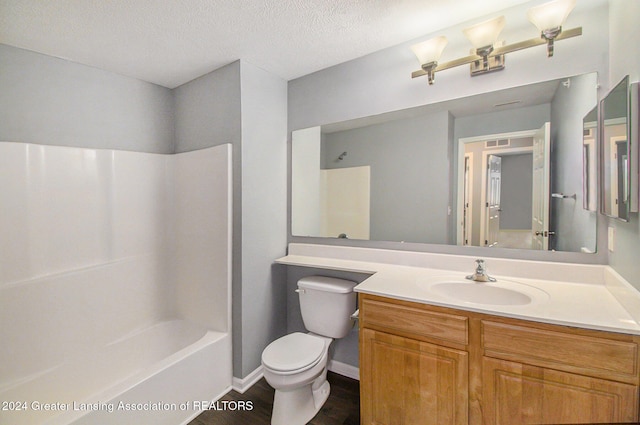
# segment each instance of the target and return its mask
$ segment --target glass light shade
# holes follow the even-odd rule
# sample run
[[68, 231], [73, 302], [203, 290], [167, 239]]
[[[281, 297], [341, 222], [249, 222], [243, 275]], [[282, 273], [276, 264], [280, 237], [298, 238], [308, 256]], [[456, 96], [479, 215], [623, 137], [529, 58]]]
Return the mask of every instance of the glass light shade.
[[448, 42], [447, 38], [443, 36], [439, 36], [411, 46], [411, 49], [419, 60], [421, 65], [438, 61], [445, 47]]
[[497, 40], [500, 33], [505, 26], [506, 20], [504, 16], [499, 16], [499, 17], [480, 23], [465, 29], [462, 31], [476, 49], [488, 46], [492, 46]]
[[536, 6], [528, 10], [527, 15], [528, 19], [541, 31], [557, 28], [562, 26], [568, 16], [575, 6], [577, 0], [555, 0], [553, 1]]

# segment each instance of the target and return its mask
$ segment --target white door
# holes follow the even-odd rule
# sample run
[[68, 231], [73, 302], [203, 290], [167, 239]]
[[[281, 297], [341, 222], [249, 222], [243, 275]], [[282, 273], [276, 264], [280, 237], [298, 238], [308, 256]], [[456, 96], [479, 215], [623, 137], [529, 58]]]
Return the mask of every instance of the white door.
[[532, 211], [532, 248], [538, 250], [548, 250], [549, 246], [549, 217], [550, 187], [550, 125], [547, 121], [534, 135], [533, 146], [533, 188]]
[[498, 244], [498, 236], [500, 228], [500, 212], [501, 164], [501, 157], [489, 154], [487, 166], [487, 182], [486, 215], [487, 225], [486, 223], [487, 234], [484, 246], [493, 247]]
[[467, 246], [472, 244], [472, 206], [473, 198], [472, 194], [473, 188], [473, 172], [472, 170], [473, 154], [469, 153], [465, 154], [464, 171], [464, 189], [463, 212], [462, 232], [464, 240], [463, 241], [463, 245]]

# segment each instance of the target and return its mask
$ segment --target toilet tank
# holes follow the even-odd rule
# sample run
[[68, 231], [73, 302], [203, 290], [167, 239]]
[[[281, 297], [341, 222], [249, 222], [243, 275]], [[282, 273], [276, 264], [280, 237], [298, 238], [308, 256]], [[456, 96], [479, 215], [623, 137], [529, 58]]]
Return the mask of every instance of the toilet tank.
[[298, 280], [298, 290], [303, 321], [307, 330], [316, 334], [333, 338], [342, 338], [346, 336], [353, 326], [353, 321], [350, 316], [356, 309], [356, 293], [352, 290], [358, 283], [342, 279], [320, 276], [310, 276]]

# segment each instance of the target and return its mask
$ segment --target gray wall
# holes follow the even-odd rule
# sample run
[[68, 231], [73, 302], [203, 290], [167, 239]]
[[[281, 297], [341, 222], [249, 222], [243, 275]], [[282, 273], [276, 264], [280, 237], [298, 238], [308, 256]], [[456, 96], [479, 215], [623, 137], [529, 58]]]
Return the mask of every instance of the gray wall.
[[[609, 87], [611, 88], [628, 73], [631, 82], [640, 80], [640, 51], [637, 47], [640, 43], [640, 27], [636, 19], [640, 14], [640, 2], [632, 2], [621, 0], [612, 0], [610, 8], [610, 44], [611, 54], [610, 58], [611, 76], [609, 80]], [[609, 254], [609, 262], [612, 267], [640, 291], [640, 271], [638, 265], [638, 254], [640, 250], [640, 221], [637, 213], [632, 213], [628, 223], [613, 219], [608, 219], [607, 224], [616, 229], [616, 236], [615, 251]], [[599, 238], [597, 246], [604, 246]]]
[[[388, 122], [324, 135], [322, 145], [322, 162], [325, 169], [371, 165], [371, 239], [433, 243], [448, 243], [448, 208], [450, 196], [448, 151], [449, 147], [449, 115], [446, 110], [432, 114]], [[336, 162], [335, 158], [345, 151], [349, 153], [341, 162]]]
[[467, 137], [531, 130], [540, 128], [546, 122], [550, 121], [550, 104], [542, 104], [522, 108], [512, 109], [456, 118], [454, 134], [455, 140]]
[[[242, 272], [241, 296], [242, 308], [242, 346], [234, 348], [234, 377], [244, 377], [261, 365], [261, 352], [270, 342], [285, 334], [287, 325], [286, 312], [286, 275], [282, 269], [274, 265], [273, 260], [286, 254], [287, 198], [286, 194], [287, 176], [287, 82], [253, 65], [241, 62], [242, 154]], [[234, 293], [234, 310], [238, 302], [238, 295]], [[237, 363], [238, 355], [242, 355], [240, 371]]]
[[51, 145], [130, 150], [155, 153], [172, 153], [174, 136], [173, 101], [171, 90], [157, 85], [45, 55], [0, 44], [0, 140]]
[[579, 251], [583, 247], [596, 250], [596, 226], [597, 214], [583, 209], [582, 172], [583, 168], [582, 135], [582, 125], [584, 116], [597, 104], [597, 94], [594, 88], [597, 83], [595, 74], [588, 74], [571, 78], [569, 87], [559, 86], [551, 104], [551, 134], [552, 162], [551, 193], [576, 194], [576, 199], [569, 199], [552, 198], [550, 208], [551, 213], [550, 230], [555, 231], [555, 237], [551, 240], [553, 248], [562, 251]]
[[235, 148], [241, 141], [241, 93], [240, 60], [232, 63], [182, 85], [173, 90], [175, 102], [175, 152], [180, 153], [215, 146], [226, 143], [234, 144], [234, 161], [239, 158], [240, 151]]
[[532, 219], [533, 158], [532, 154], [519, 154], [515, 155], [501, 155], [502, 159], [501, 200], [500, 229], [513, 230], [531, 229]]

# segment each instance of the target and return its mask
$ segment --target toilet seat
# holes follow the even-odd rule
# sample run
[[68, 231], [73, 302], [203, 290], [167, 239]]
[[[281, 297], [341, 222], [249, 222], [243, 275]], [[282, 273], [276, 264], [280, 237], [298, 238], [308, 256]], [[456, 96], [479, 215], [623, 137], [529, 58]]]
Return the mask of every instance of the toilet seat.
[[324, 339], [312, 335], [296, 332], [285, 336], [274, 341], [265, 348], [262, 355], [262, 364], [277, 374], [287, 375], [299, 373], [308, 370], [317, 364], [322, 358], [326, 350]]

